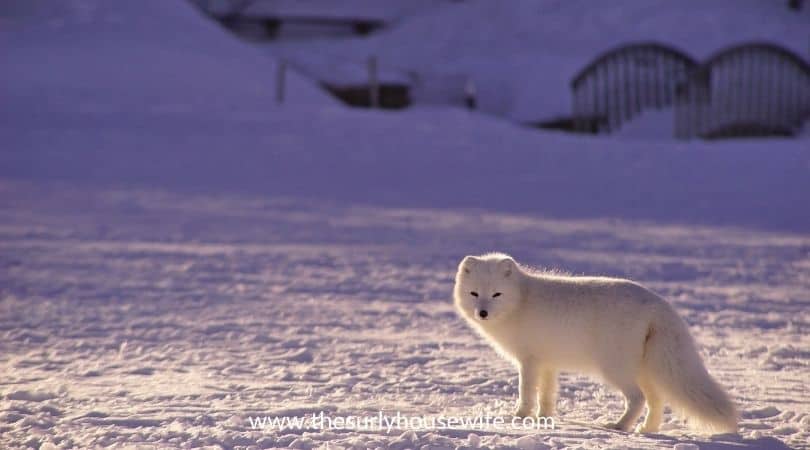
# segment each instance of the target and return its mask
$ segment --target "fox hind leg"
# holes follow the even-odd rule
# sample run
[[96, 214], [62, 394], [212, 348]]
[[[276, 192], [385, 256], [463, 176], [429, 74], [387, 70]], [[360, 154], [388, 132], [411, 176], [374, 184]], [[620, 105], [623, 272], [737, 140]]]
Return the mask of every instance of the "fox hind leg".
[[625, 409], [623, 415], [616, 424], [611, 424], [607, 427], [623, 431], [629, 431], [633, 429], [644, 408], [645, 398], [644, 394], [634, 378], [624, 371], [618, 371], [610, 373], [604, 373], [607, 382], [620, 390], [625, 398]]
[[647, 410], [647, 414], [643, 425], [639, 428], [639, 432], [644, 433], [654, 433], [659, 431], [663, 416], [663, 404], [660, 396], [653, 385], [648, 380], [644, 380], [640, 384], [641, 389], [646, 400]]
[[621, 390], [625, 398], [625, 410], [622, 416], [618, 422], [611, 425], [611, 427], [622, 431], [630, 431], [634, 426], [643, 411], [644, 403], [644, 396], [640, 388], [636, 385], [622, 387]]

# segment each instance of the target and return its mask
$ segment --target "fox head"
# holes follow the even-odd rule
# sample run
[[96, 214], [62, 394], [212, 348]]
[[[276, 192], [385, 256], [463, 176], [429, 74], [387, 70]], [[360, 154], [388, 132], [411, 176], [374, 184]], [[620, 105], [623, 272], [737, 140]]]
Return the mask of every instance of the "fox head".
[[489, 323], [495, 323], [515, 310], [522, 300], [520, 279], [521, 271], [514, 259], [504, 254], [489, 254], [481, 256], [466, 256], [459, 265], [455, 280], [454, 295], [454, 301], [458, 310], [466, 319], [484, 326]]

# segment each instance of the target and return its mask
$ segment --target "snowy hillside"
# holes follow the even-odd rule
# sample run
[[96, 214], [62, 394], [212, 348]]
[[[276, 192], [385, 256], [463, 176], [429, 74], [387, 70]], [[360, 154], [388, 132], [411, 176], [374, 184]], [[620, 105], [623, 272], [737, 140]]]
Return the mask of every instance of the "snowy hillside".
[[[133, 2], [123, 0], [63, 2], [35, 0], [4, 2], [0, 7], [0, 49], [0, 91], [4, 111], [23, 111], [34, 108], [40, 112], [58, 110], [91, 113], [130, 111], [173, 112], [266, 109], [273, 104], [275, 64], [272, 60], [245, 46], [184, 2], [155, 0]], [[331, 99], [311, 84], [291, 74], [289, 82], [289, 100], [298, 104], [331, 103]]]
[[0, 154], [0, 175], [16, 178], [55, 179], [206, 191], [285, 195], [397, 206], [485, 208], [500, 211], [521, 211], [565, 217], [617, 217], [797, 230], [810, 230], [810, 209], [800, 207], [810, 191], [806, 143], [794, 140], [707, 143], [588, 137], [543, 133], [485, 115], [456, 109], [418, 108], [400, 113], [349, 110], [290, 70], [286, 104], [278, 106], [273, 98], [275, 63], [224, 32], [184, 3], [164, 2], [129, 3], [85, 2], [86, 9], [67, 9], [56, 19], [22, 2], [25, 13], [6, 6], [2, 42], [7, 70], [0, 73], [3, 97], [1, 139], [7, 146]]
[[[529, 81], [541, 75], [568, 82], [563, 66], [573, 70], [604, 48], [629, 38], [666, 40], [700, 56], [743, 38], [771, 39], [801, 51], [809, 11], [771, 13], [771, 3], [748, 0], [673, 3], [621, 0], [611, 13], [594, 2], [451, 2], [366, 41], [280, 43], [263, 49], [237, 40], [183, 1], [78, 0], [69, 2], [6, 0], [0, 8], [0, 448], [164, 448], [435, 449], [660, 448], [759, 449], [810, 448], [810, 317], [810, 138], [680, 141], [645, 135], [651, 127], [631, 127], [612, 137], [552, 133], [523, 127], [500, 117], [529, 118], [560, 111], [568, 89]], [[450, 302], [453, 271], [463, 255], [505, 250], [531, 266], [633, 278], [664, 295], [687, 321], [709, 369], [727, 389], [742, 413], [739, 435], [698, 435], [668, 410], [661, 434], [626, 434], [599, 427], [621, 414], [621, 398], [612, 388], [573, 373], [562, 375], [557, 428], [553, 430], [423, 430], [253, 429], [255, 417], [300, 417], [322, 412], [334, 418], [399, 413], [419, 417], [488, 415], [508, 417], [517, 395], [517, 373], [457, 317]], [[394, 112], [345, 108], [296, 71], [288, 71], [285, 104], [275, 103], [276, 58], [309, 55], [311, 65], [385, 48], [397, 64], [453, 73], [472, 71], [480, 82], [486, 113], [436, 106]], [[701, 10], [701, 21], [689, 21], [687, 10]]]

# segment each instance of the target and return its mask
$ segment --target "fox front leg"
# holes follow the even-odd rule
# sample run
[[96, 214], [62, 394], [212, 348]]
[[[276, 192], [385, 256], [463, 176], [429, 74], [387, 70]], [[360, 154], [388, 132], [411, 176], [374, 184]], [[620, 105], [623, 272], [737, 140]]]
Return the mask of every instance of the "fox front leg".
[[542, 370], [540, 384], [540, 416], [547, 417], [551, 417], [555, 415], [558, 387], [558, 377], [555, 370]]
[[538, 383], [540, 374], [535, 364], [530, 361], [525, 361], [519, 363], [519, 397], [516, 410], [514, 415], [520, 417], [528, 417], [533, 415], [538, 405]]

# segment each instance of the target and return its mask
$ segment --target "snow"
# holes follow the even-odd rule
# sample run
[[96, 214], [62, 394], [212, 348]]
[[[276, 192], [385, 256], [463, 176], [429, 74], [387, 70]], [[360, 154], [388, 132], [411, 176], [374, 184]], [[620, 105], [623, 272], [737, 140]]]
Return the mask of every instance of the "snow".
[[[810, 437], [810, 351], [810, 210], [804, 207], [810, 192], [808, 138], [718, 141], [675, 141], [648, 134], [660, 115], [612, 137], [576, 136], [528, 129], [490, 115], [433, 106], [394, 112], [344, 109], [304, 77], [290, 71], [287, 102], [278, 106], [273, 95], [275, 61], [260, 50], [235, 40], [183, 2], [88, 0], [55, 4], [20, 0], [0, 5], [0, 296], [0, 448], [100, 448], [104, 447], [213, 448], [806, 448]], [[669, 411], [660, 435], [623, 434], [599, 427], [621, 414], [621, 397], [610, 388], [575, 374], [563, 375], [555, 430], [406, 429], [356, 431], [336, 429], [251, 429], [250, 418], [306, 416], [323, 412], [331, 418], [399, 413], [420, 417], [492, 415], [506, 418], [517, 396], [517, 375], [457, 317], [450, 302], [453, 270], [463, 255], [502, 250], [533, 266], [633, 278], [666, 296], [690, 325], [712, 374], [726, 387], [742, 411], [740, 435], [696, 435]], [[528, 3], [515, 3], [516, 13], [500, 3], [466, 2], [442, 6], [436, 18], [456, 10], [461, 24], [485, 13], [494, 28], [527, 13]], [[758, 32], [745, 27], [724, 38], [726, 16], [707, 10], [718, 22], [716, 36], [705, 34], [706, 45], [679, 43], [698, 55], [747, 34], [771, 32], [777, 19], [763, 19]], [[433, 20], [427, 11], [367, 43], [385, 42]], [[592, 55], [611, 42], [582, 40], [580, 53]], [[786, 25], [778, 38], [795, 43], [794, 19], [780, 16]], [[740, 2], [730, 15], [746, 16], [761, 3]], [[565, 11], [571, 3], [541, 2], [538, 11]], [[637, 19], [650, 34], [667, 23]], [[518, 32], [531, 24], [529, 15], [507, 29]], [[526, 57], [504, 45], [504, 58]], [[598, 19], [619, 26], [628, 16]], [[651, 6], [649, 17], [665, 17]]]

